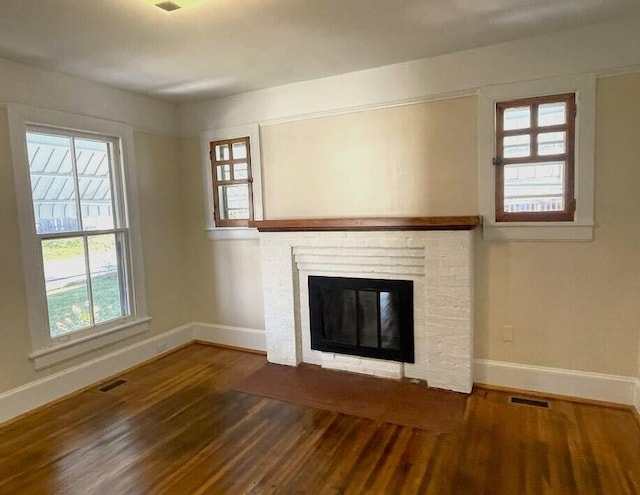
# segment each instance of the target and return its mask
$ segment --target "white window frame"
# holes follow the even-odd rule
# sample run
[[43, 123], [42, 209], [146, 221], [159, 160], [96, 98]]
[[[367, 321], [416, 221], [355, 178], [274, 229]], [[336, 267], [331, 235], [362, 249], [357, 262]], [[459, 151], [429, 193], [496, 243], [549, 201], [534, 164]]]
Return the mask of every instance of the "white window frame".
[[[478, 174], [480, 214], [483, 218], [483, 237], [489, 240], [516, 241], [593, 241], [594, 213], [595, 126], [595, 101], [596, 79], [595, 74], [584, 74], [486, 87], [480, 90], [478, 96]], [[575, 181], [574, 190], [576, 202], [574, 221], [558, 222], [495, 222], [495, 173], [492, 161], [495, 154], [495, 134], [496, 102], [574, 92], [576, 96], [577, 114], [575, 132]]]
[[[32, 351], [29, 355], [36, 369], [43, 369], [141, 333], [147, 330], [151, 319], [147, 313], [146, 296], [137, 194], [133, 140], [133, 132], [130, 126], [117, 122], [10, 103], [7, 107], [10, 143], [17, 203], [28, 310], [28, 317]], [[112, 138], [119, 144], [113, 149], [119, 156], [121, 170], [125, 222], [127, 222], [129, 245], [129, 275], [131, 307], [129, 317], [93, 327], [95, 331], [74, 332], [56, 337], [50, 337], [47, 315], [42, 253], [35, 226], [26, 139], [26, 132], [29, 127], [47, 128], [64, 132], [76, 132]]]
[[262, 176], [261, 172], [260, 131], [259, 124], [254, 123], [244, 125], [205, 131], [200, 134], [202, 171], [205, 188], [205, 230], [210, 240], [224, 240], [257, 239], [258, 235], [257, 229], [249, 227], [224, 227], [216, 226], [214, 216], [213, 183], [210, 155], [210, 142], [226, 140], [249, 136], [253, 194], [253, 206], [254, 220], [263, 220]]

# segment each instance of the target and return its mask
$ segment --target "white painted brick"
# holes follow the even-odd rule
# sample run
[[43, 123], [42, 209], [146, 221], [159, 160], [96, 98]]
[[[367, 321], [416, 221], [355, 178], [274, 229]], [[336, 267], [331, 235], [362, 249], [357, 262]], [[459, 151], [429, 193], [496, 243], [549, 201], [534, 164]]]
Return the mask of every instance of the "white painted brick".
[[336, 353], [333, 361], [337, 363], [340, 363], [352, 366], [358, 366], [362, 363], [360, 358], [356, 356], [344, 355], [338, 354]]
[[[394, 378], [408, 376], [427, 380], [431, 386], [469, 392], [471, 379], [473, 289], [472, 285], [473, 251], [473, 232], [459, 231], [415, 231], [411, 232], [350, 232], [260, 233], [263, 274], [268, 357], [270, 361], [294, 365], [304, 357], [306, 362], [315, 362], [327, 367]], [[308, 293], [306, 286], [308, 274], [414, 280], [415, 364], [406, 364], [312, 351], [309, 346]]]
[[403, 374], [401, 370], [393, 371], [387, 371], [389, 370], [382, 371], [378, 370], [374, 370], [372, 374], [377, 377], [395, 379], [399, 379], [403, 378]]
[[422, 259], [415, 257], [411, 257], [371, 256], [338, 256], [334, 255], [330, 256], [326, 256], [318, 254], [300, 254], [295, 256], [296, 263], [301, 264], [311, 264], [340, 265], [358, 265], [369, 266], [373, 265], [384, 266], [424, 266]]

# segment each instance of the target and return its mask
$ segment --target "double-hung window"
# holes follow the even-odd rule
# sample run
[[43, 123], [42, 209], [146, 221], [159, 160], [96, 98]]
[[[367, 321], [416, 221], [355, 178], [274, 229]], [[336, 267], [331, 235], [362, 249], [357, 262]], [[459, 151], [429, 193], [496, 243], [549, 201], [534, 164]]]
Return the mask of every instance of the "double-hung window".
[[132, 133], [129, 127], [119, 123], [14, 105], [9, 105], [10, 132], [29, 313], [29, 322], [33, 351], [30, 355], [37, 368], [45, 367], [144, 331], [148, 328], [146, 310], [140, 234], [135, 201], [135, 176], [133, 172]]
[[130, 290], [128, 226], [126, 221], [122, 190], [121, 168], [116, 150], [118, 145], [117, 140], [108, 137], [30, 126], [26, 133], [26, 138], [35, 229], [42, 258], [48, 329], [50, 336], [54, 338], [75, 332], [87, 331], [130, 316], [132, 303]]

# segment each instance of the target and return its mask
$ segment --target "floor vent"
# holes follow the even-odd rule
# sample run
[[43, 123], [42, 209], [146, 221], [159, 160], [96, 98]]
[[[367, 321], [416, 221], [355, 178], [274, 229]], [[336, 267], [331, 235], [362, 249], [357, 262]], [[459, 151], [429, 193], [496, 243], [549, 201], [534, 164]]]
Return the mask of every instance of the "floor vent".
[[98, 390], [101, 392], [107, 392], [123, 384], [127, 383], [127, 380], [121, 379], [119, 379], [105, 385]]
[[528, 398], [521, 397], [511, 396], [509, 402], [513, 404], [518, 404], [532, 406], [536, 407], [549, 408], [549, 402], [545, 400], [540, 400]]

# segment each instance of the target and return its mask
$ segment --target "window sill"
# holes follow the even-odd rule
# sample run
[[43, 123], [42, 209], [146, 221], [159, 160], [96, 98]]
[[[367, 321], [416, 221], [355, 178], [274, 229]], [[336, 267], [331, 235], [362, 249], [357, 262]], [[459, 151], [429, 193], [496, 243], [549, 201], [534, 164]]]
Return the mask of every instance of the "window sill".
[[256, 228], [240, 227], [220, 227], [218, 228], [209, 228], [205, 229], [209, 240], [258, 240], [258, 232]]
[[59, 343], [55, 343], [51, 346], [34, 351], [27, 357], [34, 362], [34, 366], [36, 370], [44, 369], [76, 357], [142, 333], [148, 330], [151, 319], [150, 316], [133, 321], [76, 339]]
[[578, 224], [566, 222], [558, 222], [557, 224], [512, 222], [506, 223], [485, 223], [483, 225], [483, 237], [485, 240], [500, 241], [549, 241], [572, 242], [588, 242], [593, 240], [593, 225], [589, 224]]

